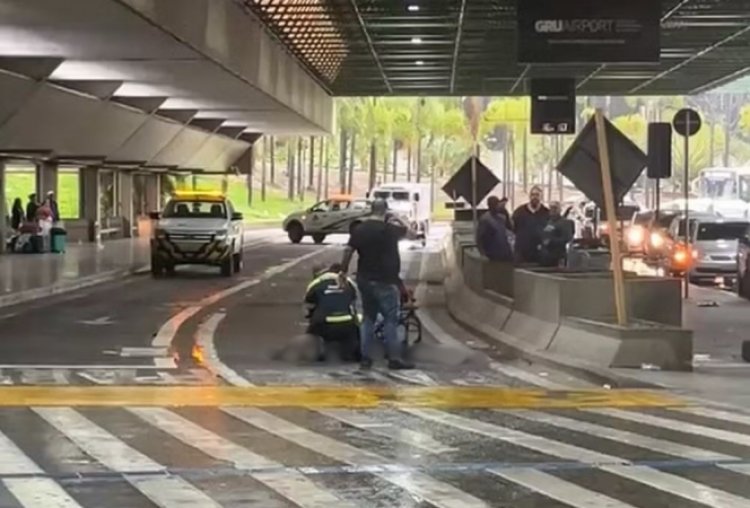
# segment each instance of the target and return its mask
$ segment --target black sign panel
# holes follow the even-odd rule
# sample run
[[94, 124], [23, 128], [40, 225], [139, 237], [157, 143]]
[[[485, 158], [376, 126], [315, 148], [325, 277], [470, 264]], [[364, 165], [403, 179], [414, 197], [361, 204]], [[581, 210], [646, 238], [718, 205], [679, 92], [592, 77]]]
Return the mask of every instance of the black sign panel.
[[530, 81], [531, 101], [531, 134], [571, 134], [575, 132], [576, 122], [576, 84], [574, 79], [534, 79]]
[[441, 189], [452, 199], [463, 198], [470, 204], [475, 206], [485, 198], [501, 181], [477, 158], [476, 163], [476, 187], [477, 203], [472, 203], [472, 158], [471, 156]]
[[654, 0], [517, 0], [518, 46], [518, 60], [522, 63], [599, 63], [620, 62], [629, 63], [658, 62], [660, 54], [660, 31], [661, 1]]
[[690, 137], [698, 133], [702, 126], [702, 121], [698, 112], [689, 108], [683, 108], [676, 113], [673, 119], [673, 125], [676, 132], [682, 136]]
[[[589, 121], [558, 164], [557, 169], [567, 178], [585, 195], [600, 207], [604, 209], [604, 200], [603, 185], [594, 117]], [[609, 147], [609, 155], [614, 196], [617, 203], [621, 202], [624, 196], [631, 188], [647, 164], [647, 156], [642, 150], [616, 128], [612, 123], [605, 119], [606, 136]]]

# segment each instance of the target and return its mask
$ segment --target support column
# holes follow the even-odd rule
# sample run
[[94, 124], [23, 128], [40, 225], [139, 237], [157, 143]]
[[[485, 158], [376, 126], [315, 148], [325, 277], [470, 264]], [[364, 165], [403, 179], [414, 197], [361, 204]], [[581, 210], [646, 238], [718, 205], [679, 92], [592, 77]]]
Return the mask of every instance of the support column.
[[161, 187], [160, 174], [147, 174], [145, 180], [146, 182], [145, 187], [146, 213], [156, 212], [161, 210]]
[[0, 254], [5, 253], [6, 251], [6, 239], [8, 232], [8, 227], [7, 218], [9, 215], [9, 210], [7, 205], [5, 177], [5, 160], [0, 159]]
[[98, 232], [100, 225], [100, 208], [99, 203], [100, 197], [99, 172], [97, 167], [87, 167], [80, 170], [80, 205], [81, 217], [87, 222], [88, 228], [88, 240], [93, 242], [98, 240]]
[[36, 189], [37, 197], [40, 202], [44, 200], [48, 192], [52, 191], [58, 199], [58, 166], [56, 162], [43, 161], [36, 165]]
[[132, 172], [126, 171], [118, 171], [119, 205], [120, 214], [123, 219], [123, 233], [125, 238], [131, 238], [133, 235], [134, 220], [133, 207], [134, 200], [133, 191], [133, 176]]

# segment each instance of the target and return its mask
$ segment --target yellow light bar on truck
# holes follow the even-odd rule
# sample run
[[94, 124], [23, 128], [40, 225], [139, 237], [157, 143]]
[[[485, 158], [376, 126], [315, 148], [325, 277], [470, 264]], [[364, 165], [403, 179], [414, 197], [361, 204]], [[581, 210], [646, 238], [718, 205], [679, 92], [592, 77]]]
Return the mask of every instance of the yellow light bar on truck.
[[178, 190], [173, 193], [173, 197], [180, 199], [218, 200], [222, 200], [226, 198], [223, 193], [219, 191], [204, 191], [182, 190]]

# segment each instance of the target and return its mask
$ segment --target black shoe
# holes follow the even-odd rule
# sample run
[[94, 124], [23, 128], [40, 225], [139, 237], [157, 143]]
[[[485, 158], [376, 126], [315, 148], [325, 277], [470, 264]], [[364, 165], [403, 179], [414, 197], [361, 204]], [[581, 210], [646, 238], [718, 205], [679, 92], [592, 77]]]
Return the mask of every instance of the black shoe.
[[370, 370], [372, 367], [373, 363], [371, 359], [367, 358], [363, 358], [360, 362], [360, 369], [365, 370]]
[[391, 370], [406, 370], [415, 369], [415, 364], [411, 363], [404, 360], [388, 360], [388, 368]]

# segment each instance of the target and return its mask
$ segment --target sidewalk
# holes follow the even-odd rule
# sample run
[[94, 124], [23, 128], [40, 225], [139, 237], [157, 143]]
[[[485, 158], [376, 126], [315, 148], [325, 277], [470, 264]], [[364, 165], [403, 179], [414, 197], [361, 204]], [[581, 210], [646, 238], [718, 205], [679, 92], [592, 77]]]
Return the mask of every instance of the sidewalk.
[[122, 277], [147, 268], [149, 261], [149, 239], [123, 239], [107, 241], [100, 246], [93, 243], [74, 244], [69, 245], [65, 254], [9, 254], [0, 256], [0, 307], [17, 304], [55, 294], [74, 290]]

